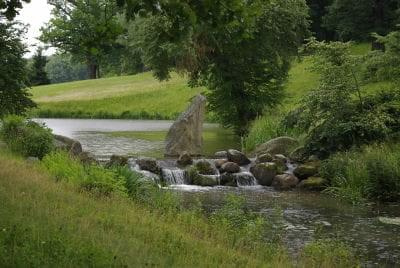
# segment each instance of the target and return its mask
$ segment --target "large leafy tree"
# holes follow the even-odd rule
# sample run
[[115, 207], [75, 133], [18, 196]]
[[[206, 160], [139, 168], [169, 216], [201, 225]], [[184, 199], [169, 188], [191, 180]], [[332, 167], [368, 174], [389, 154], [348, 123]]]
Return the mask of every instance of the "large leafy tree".
[[325, 26], [330, 29], [336, 32], [337, 36], [340, 40], [370, 40], [372, 31], [373, 32], [384, 35], [393, 30], [398, 22], [399, 15], [400, 1], [398, 0], [334, 0], [332, 4], [329, 8], [328, 13], [325, 17]]
[[209, 106], [225, 126], [234, 127], [237, 134], [242, 135], [246, 133], [250, 122], [263, 112], [266, 107], [272, 107], [279, 102], [282, 86], [286, 78], [291, 59], [308, 32], [308, 10], [304, 0], [289, 0], [285, 1], [265, 0], [244, 1], [240, 0], [227, 0], [193, 1], [189, 0], [163, 1], [127, 1], [121, 0], [120, 4], [125, 4], [126, 15], [131, 18], [145, 17], [138, 27], [138, 45], [142, 49], [146, 65], [150, 66], [159, 79], [166, 79], [172, 70], [182, 71], [189, 75], [191, 85], [202, 85], [207, 86]]
[[43, 48], [39, 47], [36, 52], [32, 59], [33, 60], [30, 72], [30, 81], [31, 85], [35, 86], [36, 85], [45, 85], [50, 83], [50, 81], [45, 70], [45, 67], [47, 63], [47, 57], [43, 55]]
[[332, 4], [334, 0], [307, 0], [307, 4], [309, 7], [310, 11], [311, 27], [310, 27], [312, 32], [315, 37], [320, 40], [328, 40], [333, 39], [334, 35], [334, 31], [326, 29], [323, 24], [323, 17], [327, 14], [328, 10], [328, 7]]
[[73, 61], [71, 55], [67, 53], [62, 54], [55, 54], [50, 56], [46, 65], [45, 69], [51, 82], [54, 83], [58, 83], [78, 80], [82, 80], [87, 79], [87, 71], [85, 65], [78, 62]]
[[16, 23], [10, 22], [18, 13], [18, 10], [21, 6], [21, 1], [9, 0], [11, 1], [0, 1], [0, 118], [7, 114], [24, 114], [27, 109], [35, 106], [34, 102], [30, 99], [30, 95], [26, 88], [28, 83], [26, 65], [26, 61], [23, 56], [27, 50], [21, 41], [21, 36], [24, 34], [20, 27], [16, 27]]
[[117, 9], [115, 0], [53, 0], [48, 3], [53, 4], [52, 18], [46, 27], [42, 28], [42, 34], [41, 38], [45, 43], [49, 43], [63, 52], [68, 52], [76, 59], [87, 64], [89, 78], [94, 79], [99, 77], [100, 70], [99, 69], [103, 56], [116, 44], [116, 39], [122, 33], [122, 28], [116, 19]]

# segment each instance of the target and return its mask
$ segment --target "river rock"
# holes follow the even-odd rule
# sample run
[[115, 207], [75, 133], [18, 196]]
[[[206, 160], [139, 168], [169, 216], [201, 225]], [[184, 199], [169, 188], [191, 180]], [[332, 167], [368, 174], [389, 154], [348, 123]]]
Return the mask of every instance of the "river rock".
[[298, 178], [295, 176], [291, 174], [284, 174], [280, 175], [276, 175], [274, 179], [272, 185], [275, 189], [282, 190], [288, 190], [295, 187], [299, 182]]
[[214, 186], [218, 185], [218, 175], [208, 175], [200, 174], [197, 169], [198, 168], [192, 167], [188, 170], [187, 175], [188, 173], [188, 179], [189, 183], [193, 185], [204, 186]]
[[278, 137], [260, 145], [256, 148], [255, 152], [258, 153], [262, 153], [279, 154], [288, 155], [293, 148], [299, 145], [297, 140], [290, 137]]
[[85, 151], [82, 151], [78, 156], [78, 158], [82, 164], [87, 165], [98, 164], [98, 162], [96, 158], [95, 159], [95, 155], [89, 152]]
[[228, 162], [224, 164], [221, 167], [221, 171], [224, 172], [231, 173], [235, 173], [240, 172], [240, 169], [239, 165], [233, 162]]
[[236, 177], [231, 173], [222, 173], [220, 177], [220, 184], [224, 186], [228, 186], [235, 187], [237, 186]]
[[265, 154], [261, 154], [257, 156], [256, 161], [257, 164], [262, 163], [271, 162], [273, 161], [273, 157], [272, 155], [268, 153], [263, 153]]
[[308, 190], [312, 190], [319, 191], [324, 189], [325, 187], [326, 189], [327, 182], [324, 178], [320, 177], [310, 177], [306, 179], [301, 181], [298, 185], [297, 187], [303, 189]]
[[206, 175], [215, 175], [218, 173], [215, 167], [211, 162], [204, 159], [203, 159], [201, 160], [200, 160], [195, 163], [195, 167], [199, 174]]
[[81, 144], [79, 141], [60, 135], [54, 135], [56, 134], [53, 135], [54, 139], [53, 144], [56, 149], [63, 150], [67, 151], [73, 155], [78, 156], [78, 155], [83, 152]]
[[214, 159], [214, 163], [216, 167], [216, 168], [220, 169], [221, 168], [223, 164], [227, 163], [229, 161], [226, 159], [216, 159], [215, 161]]
[[264, 186], [271, 186], [272, 182], [274, 178], [277, 174], [277, 167], [275, 163], [269, 162], [271, 163], [263, 163], [257, 164], [249, 169], [251, 170], [250, 171], [254, 176], [257, 179], [258, 183]]
[[227, 151], [221, 151], [217, 152], [213, 155], [215, 155], [215, 157], [220, 158], [227, 158]]
[[187, 153], [186, 151], [184, 152], [180, 155], [178, 161], [177, 159], [177, 164], [183, 166], [191, 165], [193, 162], [193, 160], [189, 153]]
[[400, 226], [400, 217], [388, 218], [390, 217], [378, 217], [378, 220], [383, 223], [386, 224], [388, 224]]
[[251, 163], [251, 162], [247, 157], [246, 155], [239, 151], [237, 150], [231, 149], [227, 151], [227, 157], [230, 162], [233, 162], [239, 165], [240, 166], [247, 165]]
[[137, 158], [136, 162], [139, 166], [141, 170], [146, 170], [151, 172], [155, 174], [161, 175], [161, 168], [159, 167], [155, 158], [146, 157], [142, 157], [138, 159]]
[[127, 156], [117, 155], [113, 154], [115, 155], [112, 155], [109, 161], [106, 165], [107, 167], [118, 166], [126, 166], [128, 163], [128, 158]]
[[277, 173], [280, 174], [284, 173], [288, 168], [286, 162], [287, 164], [287, 159], [284, 155], [280, 154], [276, 154], [278, 155], [274, 155], [272, 162], [276, 164], [277, 166]]
[[318, 169], [315, 165], [309, 164], [302, 164], [295, 168], [294, 172], [293, 170], [294, 175], [300, 179], [301, 180], [303, 180], [315, 175], [318, 173]]
[[304, 147], [302, 146], [295, 148], [289, 155], [289, 158], [292, 160], [299, 162], [302, 162], [306, 160], [305, 154], [306, 156], [306, 151]]
[[165, 152], [166, 156], [177, 156], [181, 155], [185, 151], [191, 155], [201, 155], [203, 142], [202, 136], [204, 116], [205, 112], [206, 100], [205, 96], [199, 95], [192, 100], [192, 102], [186, 111], [182, 113], [179, 117], [173, 124], [169, 130], [166, 139], [166, 150]]

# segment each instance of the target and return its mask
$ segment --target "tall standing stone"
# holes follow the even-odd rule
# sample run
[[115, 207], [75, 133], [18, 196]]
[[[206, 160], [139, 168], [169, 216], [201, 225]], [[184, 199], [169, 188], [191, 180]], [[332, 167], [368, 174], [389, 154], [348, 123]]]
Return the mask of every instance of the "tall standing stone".
[[205, 114], [206, 98], [201, 95], [197, 95], [192, 101], [192, 102], [186, 111], [181, 114], [178, 119], [174, 122], [169, 131], [166, 138], [166, 147], [165, 156], [177, 156], [181, 155], [185, 151], [191, 155], [201, 155], [203, 142], [202, 136], [204, 116]]

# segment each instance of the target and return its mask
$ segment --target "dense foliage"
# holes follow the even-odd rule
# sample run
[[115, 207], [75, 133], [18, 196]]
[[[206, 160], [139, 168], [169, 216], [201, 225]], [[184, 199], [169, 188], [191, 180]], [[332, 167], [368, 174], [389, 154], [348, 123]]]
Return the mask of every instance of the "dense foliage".
[[331, 6], [328, 7], [328, 14], [324, 17], [325, 23], [325, 27], [335, 32], [338, 39], [346, 41], [349, 40], [371, 40], [371, 33], [375, 32], [384, 35], [393, 30], [398, 22], [398, 14], [400, 7], [400, 2], [396, 0], [334, 0]]
[[30, 95], [26, 88], [28, 84], [28, 75], [26, 65], [26, 61], [23, 57], [26, 51], [25, 46], [21, 43], [22, 30], [16, 27], [14, 23], [2, 21], [0, 16], [0, 99], [0, 118], [7, 114], [23, 114], [30, 108], [35, 106], [34, 102], [30, 99]]
[[30, 83], [32, 86], [41, 85], [45, 85], [50, 83], [50, 81], [45, 70], [45, 67], [47, 63], [47, 57], [43, 55], [43, 48], [39, 47], [36, 52], [32, 58], [32, 65], [29, 71], [30, 71], [29, 77]]
[[169, 78], [169, 72], [174, 69], [188, 73], [191, 85], [204, 85], [209, 89], [208, 98], [209, 106], [225, 126], [233, 127], [238, 135], [246, 134], [250, 121], [264, 112], [265, 107], [272, 107], [280, 101], [282, 85], [286, 78], [292, 57], [308, 32], [307, 7], [303, 0], [293, 0], [289, 1], [253, 1], [249, 2], [237, 1], [219, 1], [199, 2], [193, 1], [189, 4], [184, 1], [127, 1], [126, 10], [128, 17], [135, 18], [145, 12], [147, 16], [138, 27], [138, 44], [143, 51], [145, 62], [159, 79]]
[[6, 143], [10, 148], [13, 151], [22, 155], [26, 157], [34, 157], [43, 158], [47, 154], [53, 149], [53, 137], [50, 129], [44, 127], [37, 123], [18, 116], [11, 115], [3, 118], [2, 125], [0, 131], [1, 137]]
[[45, 70], [52, 84], [53, 83], [59, 83], [79, 80], [83, 80], [88, 78], [87, 69], [85, 65], [81, 63], [72, 60], [71, 54], [56, 54], [49, 57], [46, 65]]
[[116, 17], [117, 9], [115, 1], [109, 0], [83, 1], [85, 0], [72, 1], [66, 0], [57, 0], [49, 2], [54, 6], [52, 13], [52, 17], [46, 27], [42, 28], [42, 41], [49, 43], [63, 52], [67, 52], [80, 61], [87, 65], [89, 78], [93, 79], [99, 77], [100, 71], [99, 67], [103, 56], [115, 46], [117, 37], [121, 34], [123, 30]]
[[318, 88], [314, 89], [301, 101], [300, 106], [289, 114], [285, 120], [285, 124], [289, 127], [297, 126], [306, 132], [305, 151], [310, 155], [315, 154], [324, 158], [333, 152], [347, 150], [354, 146], [358, 146], [375, 141], [383, 140], [399, 130], [399, 122], [396, 118], [399, 112], [399, 89], [382, 92], [366, 98], [361, 91], [358, 70], [357, 66], [361, 63], [359, 58], [350, 56], [349, 44], [337, 42], [328, 43], [311, 40], [306, 47], [307, 51], [312, 51], [314, 61], [313, 70], [320, 74], [320, 82]]
[[19, 14], [18, 9], [21, 9], [23, 3], [28, 3], [31, 1], [29, 0], [0, 0], [0, 18], [1, 20], [3, 16], [4, 17], [9, 20], [13, 20], [15, 17], [15, 16]]

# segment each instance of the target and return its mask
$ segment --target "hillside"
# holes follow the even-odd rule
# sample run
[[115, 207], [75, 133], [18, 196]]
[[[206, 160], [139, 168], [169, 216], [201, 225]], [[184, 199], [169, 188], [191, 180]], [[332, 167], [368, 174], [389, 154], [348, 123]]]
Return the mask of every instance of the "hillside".
[[31, 91], [33, 98], [39, 105], [39, 109], [34, 112], [34, 116], [45, 117], [78, 118], [130, 118], [134, 119], [138, 118], [155, 119], [172, 119], [185, 108], [191, 97], [201, 92], [203, 88], [189, 88], [186, 83], [186, 79], [174, 73], [169, 81], [160, 82], [154, 78], [150, 72], [136, 75], [106, 78], [94, 80], [88, 80], [34, 87]]

